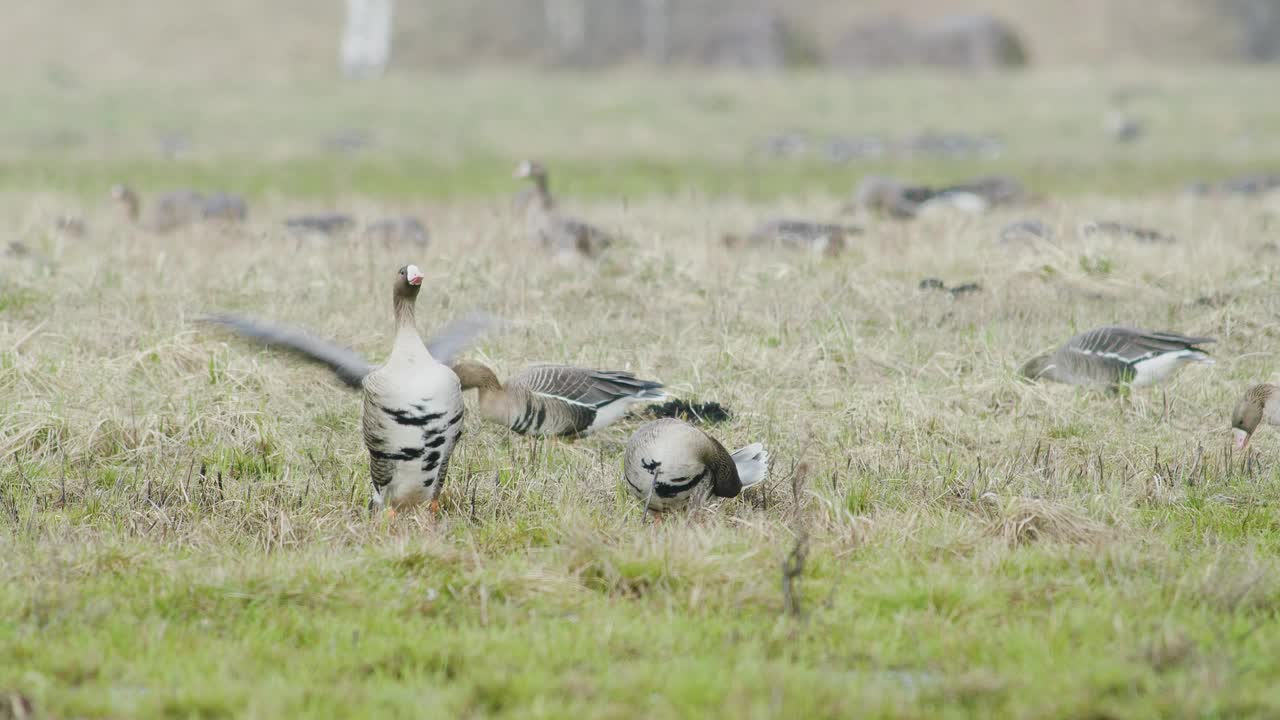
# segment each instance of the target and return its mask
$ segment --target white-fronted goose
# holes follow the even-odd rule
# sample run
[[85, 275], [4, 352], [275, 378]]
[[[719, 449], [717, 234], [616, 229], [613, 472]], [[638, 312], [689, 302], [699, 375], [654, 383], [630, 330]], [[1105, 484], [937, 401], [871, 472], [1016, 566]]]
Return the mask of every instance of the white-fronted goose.
[[1247, 447], [1253, 434], [1264, 421], [1269, 425], [1280, 426], [1280, 392], [1276, 385], [1263, 383], [1250, 387], [1234, 409], [1232, 417], [1232, 429], [1236, 449], [1242, 450]]
[[446, 477], [450, 456], [462, 428], [463, 405], [461, 386], [456, 375], [441, 360], [448, 362], [493, 322], [489, 317], [475, 314], [452, 324], [426, 345], [416, 330], [414, 306], [424, 276], [416, 266], [410, 265], [399, 269], [392, 288], [396, 332], [390, 355], [382, 365], [372, 366], [355, 352], [291, 328], [273, 326], [240, 317], [223, 315], [209, 318], [263, 344], [282, 347], [312, 361], [327, 365], [346, 385], [363, 390], [363, 438], [369, 454], [373, 492], [369, 507], [397, 509], [428, 501], [437, 509], [436, 499]]
[[527, 160], [520, 163], [513, 176], [519, 179], [528, 179], [533, 183], [534, 193], [525, 207], [528, 238], [543, 248], [556, 254], [574, 253], [593, 258], [598, 256], [616, 240], [611, 234], [587, 223], [561, 214], [550, 192], [547, 170], [537, 162]]
[[1196, 346], [1217, 342], [1213, 337], [1194, 337], [1171, 332], [1151, 331], [1122, 326], [1104, 326], [1076, 335], [1055, 351], [1032, 358], [1020, 369], [1023, 375], [1034, 380], [1043, 379], [1076, 385], [1099, 385], [1114, 388], [1124, 385], [1139, 387], [1154, 384], [1171, 376], [1186, 364], [1196, 362], [1213, 363], [1208, 353]]
[[846, 248], [849, 236], [861, 233], [861, 228], [793, 219], [770, 219], [758, 226], [743, 238], [733, 234], [725, 234], [721, 240], [727, 247], [734, 248], [742, 246], [759, 247], [781, 247], [818, 253], [834, 257]]
[[421, 246], [427, 245], [429, 241], [428, 231], [424, 224], [416, 218], [411, 216], [400, 216], [378, 220], [366, 225], [363, 231], [365, 239], [386, 244], [415, 244]]
[[479, 412], [486, 419], [509, 428], [518, 434], [572, 436], [586, 435], [616, 422], [635, 404], [665, 399], [661, 383], [638, 379], [629, 372], [593, 370], [563, 365], [542, 364], [528, 367], [502, 383], [490, 368], [474, 361], [459, 361], [452, 366], [460, 380], [463, 391], [474, 389], [478, 390]]
[[624, 457], [624, 480], [629, 492], [643, 503], [648, 510], [663, 511], [683, 506], [691, 501], [702, 501], [713, 495], [717, 497], [735, 497], [745, 488], [758, 484], [768, 476], [768, 454], [761, 443], [754, 443], [731, 453], [719, 442], [703, 431], [683, 421], [668, 418], [649, 422], [639, 428], [629, 440]]

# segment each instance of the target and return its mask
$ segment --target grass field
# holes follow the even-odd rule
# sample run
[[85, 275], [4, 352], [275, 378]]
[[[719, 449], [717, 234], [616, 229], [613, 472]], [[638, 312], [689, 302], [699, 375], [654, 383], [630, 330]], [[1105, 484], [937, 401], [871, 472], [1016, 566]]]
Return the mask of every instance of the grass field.
[[[1204, 199], [1179, 194], [1186, 181], [1280, 167], [1280, 111], [1274, 73], [1202, 70], [1183, 74], [1050, 72], [1004, 77], [501, 76], [398, 78], [362, 86], [282, 85], [64, 88], [51, 81], [15, 87], [16, 112], [0, 114], [0, 228], [36, 253], [0, 260], [0, 717], [158, 717], [1274, 717], [1280, 713], [1280, 536], [1279, 433], [1261, 432], [1247, 458], [1227, 452], [1230, 407], [1249, 384], [1272, 379], [1279, 349], [1276, 199]], [[539, 359], [632, 370], [689, 397], [726, 403], [737, 417], [711, 430], [730, 447], [763, 440], [774, 457], [771, 481], [735, 500], [654, 526], [620, 487], [620, 456], [634, 420], [574, 444], [519, 438], [469, 415], [437, 520], [424, 513], [369, 521], [367, 459], [358, 431], [360, 401], [323, 373], [194, 324], [206, 310], [236, 310], [306, 326], [381, 359], [391, 341], [389, 275], [408, 261], [427, 271], [418, 314], [425, 333], [472, 307], [491, 310], [515, 324], [473, 352], [505, 374]], [[980, 217], [934, 216], [908, 224], [871, 220], [851, 251], [834, 260], [763, 251], [730, 254], [715, 239], [777, 213], [830, 217], [867, 171], [946, 181], [981, 172], [1016, 172], [1048, 197], [1042, 205]], [[1218, 336], [1215, 367], [1190, 367], [1164, 388], [1119, 397], [1018, 381], [1020, 362], [1080, 330], [1113, 321]], [[510, 209], [511, 169], [525, 155], [544, 158], [568, 208], [628, 237], [596, 267], [569, 269], [532, 254]], [[996, 159], [895, 158], [835, 167], [817, 159], [767, 160], [750, 152], [766, 134], [785, 130], [901, 136], [930, 129], [996, 134], [1007, 149]], [[201, 228], [159, 238], [132, 228], [108, 205], [107, 186], [124, 179], [149, 192], [181, 185], [246, 192], [253, 217], [243, 233]], [[278, 228], [282, 216], [335, 207], [363, 217], [418, 212], [433, 231], [429, 249], [295, 242]], [[1108, 93], [1133, 86], [1149, 134], [1134, 145], [1113, 145], [1101, 128]], [[1101, 218], [1147, 224], [1178, 236], [1173, 246], [1077, 236], [1078, 222]], [[1030, 216], [1056, 227], [1057, 243], [1014, 247], [997, 239], [1003, 224]], [[984, 286], [965, 298], [917, 289], [924, 276]], [[372, 139], [365, 151], [335, 155], [325, 139], [354, 130]], [[51, 228], [62, 211], [86, 217], [86, 238], [61, 237]], [[174, 135], [183, 149], [170, 160], [158, 148]]]

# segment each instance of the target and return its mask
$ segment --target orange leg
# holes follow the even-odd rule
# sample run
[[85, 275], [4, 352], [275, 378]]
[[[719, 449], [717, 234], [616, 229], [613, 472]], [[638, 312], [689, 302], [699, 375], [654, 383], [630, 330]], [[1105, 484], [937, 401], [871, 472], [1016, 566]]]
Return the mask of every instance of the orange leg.
[[398, 512], [393, 508], [388, 507], [385, 511], [386, 518], [390, 521], [394, 521], [398, 516]]
[[438, 499], [433, 499], [429, 505], [429, 509], [432, 515], [438, 517], [440, 512], [440, 504]]

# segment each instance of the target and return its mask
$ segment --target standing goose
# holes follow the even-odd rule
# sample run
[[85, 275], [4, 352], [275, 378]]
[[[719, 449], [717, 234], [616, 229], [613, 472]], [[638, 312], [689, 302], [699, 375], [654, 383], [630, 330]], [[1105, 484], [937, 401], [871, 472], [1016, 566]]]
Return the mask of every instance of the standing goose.
[[505, 426], [522, 435], [583, 436], [612, 424], [625, 415], [631, 405], [665, 398], [661, 383], [637, 379], [632, 373], [618, 371], [601, 371], [562, 365], [545, 364], [528, 367], [502, 383], [491, 369], [477, 362], [461, 361], [452, 365], [463, 390], [478, 389], [479, 412], [486, 419]]
[[683, 421], [667, 418], [652, 421], [640, 427], [629, 440], [624, 457], [624, 480], [630, 493], [641, 501], [648, 510], [663, 511], [684, 506], [691, 501], [702, 501], [713, 495], [717, 497], [736, 497], [743, 489], [761, 483], [768, 476], [768, 454], [761, 443], [754, 443], [731, 453], [719, 442], [703, 431]]
[[827, 256], [836, 256], [846, 248], [848, 236], [861, 233], [861, 228], [792, 219], [773, 219], [760, 224], [744, 238], [731, 234], [723, 235], [722, 242], [726, 247], [735, 248], [740, 246], [761, 247], [777, 246], [823, 254]]
[[545, 249], [559, 255], [576, 253], [591, 258], [599, 256], [614, 240], [613, 236], [601, 229], [576, 219], [565, 216], [560, 213], [550, 192], [547, 170], [540, 164], [526, 159], [517, 168], [513, 177], [532, 181], [534, 191], [526, 206], [526, 220], [529, 239]]
[[1246, 448], [1258, 426], [1264, 421], [1269, 425], [1280, 426], [1280, 393], [1276, 385], [1263, 383], [1250, 387], [1234, 409], [1232, 417], [1232, 427], [1236, 450], [1242, 450]]
[[433, 511], [438, 509], [437, 499], [446, 476], [450, 456], [462, 429], [463, 403], [459, 378], [440, 360], [449, 361], [493, 322], [485, 316], [473, 315], [454, 322], [428, 344], [424, 344], [415, 326], [415, 304], [424, 275], [414, 265], [400, 268], [393, 283], [393, 301], [396, 332], [389, 358], [376, 368], [354, 352], [295, 329], [273, 326], [234, 316], [214, 316], [209, 319], [264, 344], [281, 346], [307, 359], [328, 366], [347, 386], [364, 389], [362, 436], [369, 453], [373, 491], [370, 507], [375, 510], [402, 508], [429, 501]]
[[1123, 385], [1138, 387], [1154, 384], [1171, 376], [1185, 364], [1193, 362], [1213, 363], [1208, 353], [1196, 346], [1216, 342], [1213, 337], [1193, 337], [1171, 332], [1150, 331], [1122, 326], [1104, 326], [1087, 331], [1072, 338], [1054, 352], [1040, 355], [1029, 360], [1020, 370], [1023, 375], [1033, 380], [1044, 379], [1075, 385], [1100, 385], [1116, 388]]

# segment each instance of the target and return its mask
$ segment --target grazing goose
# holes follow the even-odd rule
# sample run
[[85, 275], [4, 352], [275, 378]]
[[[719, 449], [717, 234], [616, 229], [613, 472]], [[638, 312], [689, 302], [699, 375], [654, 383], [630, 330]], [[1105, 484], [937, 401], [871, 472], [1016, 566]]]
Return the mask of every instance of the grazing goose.
[[1146, 243], [1171, 244], [1176, 242], [1176, 238], [1157, 230], [1128, 224], [1120, 222], [1103, 220], [1082, 223], [1079, 228], [1080, 234], [1084, 236], [1102, 235], [1114, 238], [1127, 237]]
[[130, 221], [152, 232], [166, 233], [199, 221], [241, 222], [247, 218], [247, 205], [242, 197], [232, 194], [219, 192], [207, 196], [196, 191], [187, 189], [168, 192], [157, 197], [150, 211], [144, 214], [140, 195], [127, 186], [119, 184], [112, 186], [111, 195], [124, 209]]
[[288, 230], [298, 235], [307, 236], [333, 236], [347, 232], [355, 226], [355, 219], [349, 215], [338, 213], [325, 213], [323, 214], [295, 216], [285, 219], [284, 224]]
[[612, 424], [625, 415], [631, 405], [665, 398], [661, 383], [637, 379], [632, 373], [618, 371], [601, 371], [562, 365], [541, 364], [529, 367], [511, 377], [504, 385], [491, 369], [475, 361], [461, 361], [452, 365], [464, 390], [477, 389], [479, 397], [479, 412], [485, 419], [508, 427], [518, 434], [535, 435], [583, 436]]
[[424, 276], [415, 265], [400, 268], [393, 283], [393, 301], [396, 332], [390, 355], [382, 365], [374, 366], [352, 351], [294, 329], [268, 325], [235, 316], [216, 316], [209, 318], [263, 344], [283, 347], [309, 360], [326, 365], [349, 387], [364, 389], [363, 438], [369, 453], [373, 491], [370, 506], [372, 510], [404, 508], [428, 500], [434, 512], [438, 507], [437, 498], [446, 476], [450, 456], [462, 429], [463, 401], [458, 377], [442, 361], [448, 362], [494, 322], [486, 316], [472, 314], [452, 324], [425, 345], [416, 330], [414, 307]]
[[1236, 449], [1242, 450], [1246, 448], [1253, 434], [1264, 419], [1267, 425], [1280, 426], [1280, 388], [1272, 384], [1258, 384], [1249, 388], [1242, 399], [1237, 403], [1232, 416], [1232, 427]]
[[702, 501], [712, 495], [719, 497], [735, 497], [745, 488], [758, 484], [768, 476], [768, 454], [760, 443], [753, 443], [730, 454], [719, 442], [701, 430], [683, 421], [668, 418], [649, 422], [639, 428], [629, 440], [624, 457], [624, 479], [629, 491], [644, 503], [647, 510], [663, 511], [683, 506], [691, 501]]
[[428, 232], [424, 224], [416, 218], [411, 216], [400, 216], [381, 219], [366, 225], [363, 231], [364, 237], [368, 240], [381, 242], [385, 245], [408, 243], [424, 246], [428, 244], [429, 240]]
[[217, 192], [204, 198], [202, 209], [202, 216], [203, 220], [230, 222], [243, 222], [247, 219], [248, 211], [246, 202], [241, 196], [229, 193]]
[[721, 240], [727, 247], [734, 248], [742, 246], [759, 247], [770, 247], [777, 246], [823, 254], [829, 256], [836, 256], [845, 249], [848, 236], [861, 233], [861, 228], [791, 219], [774, 219], [762, 223], [743, 238], [733, 234], [725, 234]]
[[1020, 369], [1023, 375], [1033, 380], [1044, 379], [1075, 385], [1101, 385], [1115, 388], [1124, 385], [1139, 387], [1154, 384], [1171, 376], [1185, 364], [1193, 362], [1213, 363], [1207, 352], [1195, 346], [1216, 342], [1213, 337], [1193, 337], [1176, 333], [1151, 331], [1121, 326], [1104, 326], [1087, 331], [1072, 338], [1055, 351], [1032, 358]]
[[513, 176], [518, 179], [527, 179], [533, 182], [534, 192], [526, 206], [526, 220], [529, 239], [543, 248], [558, 255], [575, 253], [591, 258], [597, 257], [615, 240], [612, 235], [590, 224], [560, 214], [550, 191], [547, 171], [540, 163], [525, 160], [517, 168]]
[[203, 217], [204, 200], [201, 194], [191, 190], [183, 190], [166, 193], [158, 197], [150, 210], [144, 214], [140, 196], [128, 186], [118, 184], [112, 187], [111, 192], [112, 198], [121, 205], [130, 221], [151, 232], [166, 233], [195, 222]]

